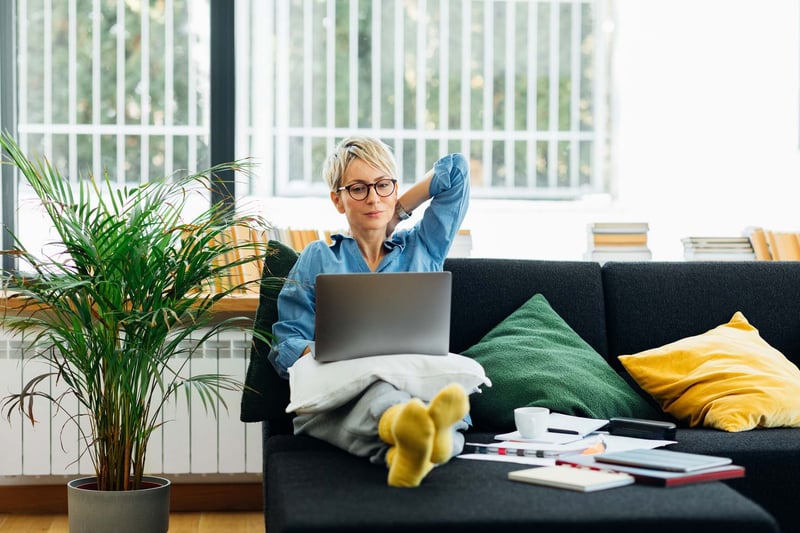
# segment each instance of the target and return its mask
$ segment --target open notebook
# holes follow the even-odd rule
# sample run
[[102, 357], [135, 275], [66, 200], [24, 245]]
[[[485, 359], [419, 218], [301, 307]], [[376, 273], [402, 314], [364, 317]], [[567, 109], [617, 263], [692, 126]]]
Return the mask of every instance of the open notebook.
[[316, 315], [314, 356], [317, 361], [326, 362], [376, 355], [407, 354], [446, 355], [449, 349], [451, 290], [451, 272], [409, 272], [405, 273], [369, 273], [319, 274], [316, 279]]

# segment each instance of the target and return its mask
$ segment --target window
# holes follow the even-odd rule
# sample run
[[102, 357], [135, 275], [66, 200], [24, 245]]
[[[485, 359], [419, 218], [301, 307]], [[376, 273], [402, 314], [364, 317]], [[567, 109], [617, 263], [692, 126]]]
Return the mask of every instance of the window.
[[[140, 183], [178, 171], [203, 169], [209, 167], [209, 0], [170, 0], [163, 2], [129, 2], [121, 0], [16, 0], [16, 132], [21, 147], [30, 156], [45, 156], [64, 174], [73, 179], [91, 173], [98, 177], [106, 172], [121, 185]], [[29, 210], [19, 209], [16, 232], [28, 244], [43, 238], [40, 219], [24, 220], [37, 215]], [[26, 205], [25, 188], [19, 188], [17, 206]]]
[[208, 0], [174, 0], [166, 2], [128, 2], [112, 0], [73, 0], [66, 2], [35, 0], [17, 0], [18, 69], [18, 130], [21, 145], [28, 151], [49, 154], [56, 166], [66, 170], [72, 176], [89, 171], [99, 176], [106, 169], [121, 182], [137, 183], [181, 169], [197, 169], [208, 165]]
[[[123, 186], [184, 169], [197, 170], [211, 165], [210, 131], [237, 137], [235, 157], [252, 157], [258, 165], [250, 180], [236, 184], [239, 197], [327, 195], [318, 167], [338, 139], [355, 132], [381, 137], [394, 147], [404, 183], [414, 182], [444, 152], [459, 151], [468, 155], [472, 166], [473, 196], [523, 199], [574, 198], [606, 189], [608, 35], [603, 30], [609, 0], [247, 0], [165, 0], [161, 2], [132, 2], [124, 0], [16, 0], [3, 3], [3, 39], [10, 42], [8, 28], [15, 30], [16, 53], [0, 54], [2, 127], [16, 132], [25, 153], [46, 155], [66, 176], [108, 173]], [[211, 28], [215, 28], [210, 6], [236, 15], [236, 31], [215, 25], [223, 46], [236, 46], [236, 84], [221, 80], [225, 90], [235, 85], [235, 94], [223, 96], [235, 102], [236, 128], [211, 127]], [[23, 209], [25, 190], [3, 192], [3, 222], [24, 240], [44, 238], [35, 212]], [[15, 117], [6, 110], [16, 87]]]
[[385, 139], [395, 150], [402, 180], [409, 182], [422, 175], [439, 155], [453, 150], [468, 154], [472, 166], [474, 196], [521, 198], [570, 198], [603, 190], [606, 152], [606, 95], [607, 43], [602, 28], [604, 0], [281, 0], [237, 2], [237, 101], [239, 120], [238, 154], [255, 157], [261, 164], [244, 195], [302, 195], [327, 193], [318, 167], [337, 140], [356, 131]]

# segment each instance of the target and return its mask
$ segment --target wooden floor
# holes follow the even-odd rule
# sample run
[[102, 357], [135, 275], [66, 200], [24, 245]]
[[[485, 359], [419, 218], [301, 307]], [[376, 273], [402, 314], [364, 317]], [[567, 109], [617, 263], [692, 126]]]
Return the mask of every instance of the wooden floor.
[[[264, 516], [262, 512], [181, 512], [170, 514], [169, 533], [265, 533]], [[44, 533], [68, 533], [68, 523], [67, 516], [62, 514], [0, 514], [0, 532], [27, 533], [39, 532]]]

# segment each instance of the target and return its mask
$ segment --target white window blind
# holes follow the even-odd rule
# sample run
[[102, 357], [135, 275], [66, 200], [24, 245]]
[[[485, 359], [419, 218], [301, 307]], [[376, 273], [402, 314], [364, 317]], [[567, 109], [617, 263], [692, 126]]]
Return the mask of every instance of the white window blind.
[[394, 148], [403, 181], [413, 182], [443, 153], [460, 150], [470, 158], [475, 196], [522, 198], [569, 198], [604, 190], [607, 130], [607, 36], [603, 31], [605, 0], [312, 0], [266, 1], [237, 2], [237, 85], [240, 120], [238, 153], [256, 158], [261, 163], [244, 195], [288, 195], [327, 194], [318, 168], [331, 147], [345, 135], [363, 134], [381, 137]]
[[140, 183], [181, 170], [195, 170], [208, 167], [208, 113], [209, 13], [208, 0], [165, 0], [161, 2], [127, 2], [120, 0], [17, 0], [18, 131], [20, 144], [26, 153], [47, 157], [58, 168], [72, 177], [89, 173], [99, 176], [106, 171], [121, 184]]

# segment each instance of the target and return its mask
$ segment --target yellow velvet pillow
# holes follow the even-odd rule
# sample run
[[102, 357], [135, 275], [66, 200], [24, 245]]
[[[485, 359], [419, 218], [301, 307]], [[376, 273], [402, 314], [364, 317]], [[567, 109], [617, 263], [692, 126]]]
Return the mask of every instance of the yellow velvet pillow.
[[704, 426], [732, 432], [749, 430], [758, 427], [800, 426], [800, 370], [781, 353], [762, 339], [757, 329], [750, 324], [741, 312], [736, 312], [730, 321], [699, 335], [682, 339], [666, 345], [631, 355], [619, 356], [621, 363], [638, 384], [658, 402], [664, 411], [681, 420], [688, 421], [691, 427]]

